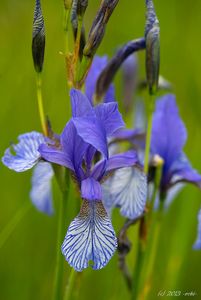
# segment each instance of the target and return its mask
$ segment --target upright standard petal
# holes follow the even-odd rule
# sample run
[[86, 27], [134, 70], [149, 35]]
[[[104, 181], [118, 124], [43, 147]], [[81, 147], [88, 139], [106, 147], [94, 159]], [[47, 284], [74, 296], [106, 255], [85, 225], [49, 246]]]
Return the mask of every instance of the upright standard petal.
[[91, 145], [103, 154], [104, 157], [108, 158], [108, 151], [106, 133], [105, 129], [102, 124], [101, 121], [96, 118], [84, 117], [82, 118], [73, 118], [72, 120], [77, 130], [78, 135], [87, 143]]
[[61, 143], [63, 151], [68, 158], [71, 162], [77, 174], [79, 171], [81, 165], [84, 158], [85, 153], [89, 146], [89, 144], [84, 141], [82, 137], [79, 136], [72, 120], [72, 118], [67, 124], [64, 129], [61, 135]]
[[[17, 172], [22, 172], [27, 170], [31, 168], [39, 161], [40, 157], [41, 157], [39, 152], [38, 151], [39, 146], [43, 143], [44, 143], [44, 137], [42, 134], [33, 131], [29, 133], [23, 134], [18, 137], [19, 143], [15, 145], [13, 145], [5, 151], [4, 155], [2, 159], [3, 164], [9, 168]], [[14, 150], [15, 154], [14, 156], [11, 151], [11, 150], [12, 149]]]
[[85, 156], [86, 167], [86, 171], [87, 175], [91, 173], [90, 172], [93, 161], [94, 156], [97, 150], [91, 145], [89, 145], [89, 147], [87, 149]]
[[30, 193], [30, 197], [33, 203], [38, 210], [45, 213], [49, 215], [53, 213], [52, 200], [51, 181], [54, 173], [51, 164], [50, 164], [46, 162], [40, 162], [35, 166], [32, 178], [32, 188]]
[[197, 238], [193, 246], [193, 249], [197, 250], [201, 250], [201, 210], [200, 208], [198, 215], [198, 227]]
[[[96, 87], [96, 83], [98, 78], [100, 74], [107, 64], [107, 56], [99, 57], [100, 56], [95, 56], [87, 77], [86, 79], [85, 86], [86, 87], [85, 92], [87, 96], [91, 103], [93, 103], [93, 98], [95, 91]], [[111, 84], [110, 86], [104, 98], [105, 98], [105, 102], [111, 102], [115, 101], [114, 88]]]
[[86, 96], [78, 90], [74, 89], [71, 89], [70, 94], [72, 110], [72, 116], [75, 117], [82, 117], [90, 115], [94, 116], [93, 108], [90, 102]]
[[161, 156], [164, 160], [166, 165], [167, 170], [172, 163], [176, 158], [177, 158], [181, 151], [186, 141], [187, 135], [184, 123], [182, 121], [179, 115], [178, 109], [176, 105], [175, 96], [170, 94], [163, 97], [157, 101], [156, 110], [153, 117], [153, 125], [151, 145], [151, 150], [153, 154], [157, 154]]
[[123, 168], [116, 171], [112, 177], [107, 181], [102, 184], [103, 190], [103, 202], [105, 206], [108, 209], [115, 206], [120, 207], [120, 211], [123, 216], [131, 219], [135, 219], [142, 215], [145, 207], [147, 196], [147, 179], [144, 173], [139, 169], [135, 167], [126, 167], [128, 168]]
[[108, 137], [112, 135], [119, 129], [125, 126], [124, 122], [121, 115], [118, 110], [118, 106], [117, 103], [113, 102], [114, 103], [107, 103], [101, 104], [97, 106], [94, 108], [97, 118], [102, 122], [104, 126]]
[[99, 182], [94, 179], [93, 177], [89, 177], [81, 182], [81, 194], [83, 199], [92, 200], [98, 200], [102, 199], [102, 188]]
[[89, 266], [90, 261], [93, 261], [93, 265], [92, 268], [96, 270], [104, 267], [108, 262], [111, 258], [115, 251], [117, 247], [117, 239], [113, 228], [110, 220], [105, 210], [101, 201], [90, 201], [84, 200], [82, 207], [79, 214], [73, 221], [70, 225], [67, 232], [65, 239], [62, 246], [62, 252], [69, 264], [77, 271], [81, 271]]

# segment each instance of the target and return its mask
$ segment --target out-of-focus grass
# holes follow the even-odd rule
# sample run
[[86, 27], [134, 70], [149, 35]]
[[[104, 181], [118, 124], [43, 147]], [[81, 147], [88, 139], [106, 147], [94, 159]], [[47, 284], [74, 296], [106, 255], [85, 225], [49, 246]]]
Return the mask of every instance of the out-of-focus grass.
[[[201, 147], [200, 133], [201, 129], [201, 88], [200, 79], [201, 61], [200, 57], [201, 47], [200, 31], [201, 25], [200, 13], [201, 9], [201, 1], [195, 0], [190, 4], [188, 0], [178, 1], [172, 0], [164, 1], [154, 0], [161, 27], [161, 73], [173, 83], [180, 111], [188, 130], [188, 141], [185, 149], [187, 154], [195, 167], [201, 171], [200, 151]], [[0, 128], [1, 137], [0, 150], [1, 156], [11, 140], [15, 142], [18, 134], [34, 130], [40, 130], [40, 126], [36, 102], [34, 74], [31, 54], [31, 38], [34, 1], [0, 0], [0, 97], [1, 101], [0, 120]], [[56, 212], [53, 217], [44, 216], [32, 208], [23, 219], [0, 251], [0, 299], [6, 300], [51, 299], [55, 259], [57, 220]], [[192, 251], [191, 247], [196, 235], [197, 212], [200, 205], [201, 194], [199, 190], [192, 186], [187, 186], [173, 204], [165, 217], [161, 239], [155, 267], [154, 286], [151, 292], [150, 299], [155, 299], [159, 290], [164, 289], [178, 289], [184, 291], [195, 291], [201, 296], [200, 280], [201, 274], [200, 262], [201, 253]], [[46, 50], [43, 80], [43, 91], [46, 112], [51, 119], [54, 130], [60, 133], [67, 120], [66, 116], [69, 109], [69, 100], [65, 80], [65, 72], [64, 59], [59, 53], [63, 48], [63, 39], [62, 22], [63, 10], [62, 1], [51, 1], [42, 1], [46, 27]], [[133, 1], [125, 0], [120, 2], [108, 26], [105, 37], [98, 54], [107, 54], [111, 56], [120, 44], [143, 35], [144, 27], [144, 1]], [[117, 265], [117, 254], [106, 268], [100, 271], [85, 270], [81, 278], [80, 299], [130, 299]], [[0, 182], [1, 186], [0, 199], [0, 229], [4, 227], [14, 215], [29, 199], [30, 181], [31, 171], [24, 174], [17, 174], [0, 165]], [[99, 1], [90, 1], [86, 19], [86, 27], [89, 28]], [[67, 224], [76, 215], [75, 200], [72, 195], [67, 216]], [[128, 258], [130, 266], [134, 261], [136, 228], [132, 228], [129, 233], [133, 241], [133, 249]], [[118, 231], [123, 221], [116, 210], [114, 216], [114, 228]], [[60, 199], [60, 193], [54, 183], [54, 196], [56, 210]], [[140, 54], [141, 76], [144, 76], [144, 54]], [[69, 272], [69, 266], [65, 263], [66, 277]], [[120, 85], [117, 89], [117, 98], [120, 99]]]

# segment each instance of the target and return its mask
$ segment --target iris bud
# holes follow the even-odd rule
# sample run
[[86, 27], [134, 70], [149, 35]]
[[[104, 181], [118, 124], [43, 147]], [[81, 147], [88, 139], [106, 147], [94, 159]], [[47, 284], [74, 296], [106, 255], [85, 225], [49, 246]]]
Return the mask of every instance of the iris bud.
[[82, 19], [84, 15], [87, 7], [88, 5], [88, 0], [78, 0], [77, 7], [77, 11], [78, 17], [79, 15]]
[[145, 37], [146, 41], [146, 71], [147, 81], [149, 89], [149, 93], [152, 94], [150, 95], [155, 94], [158, 88], [159, 75], [160, 57], [160, 31], [159, 22], [157, 18], [152, 0], [146, 0], [146, 5], [147, 9], [146, 18]]
[[32, 40], [32, 53], [34, 65], [36, 72], [41, 72], [43, 67], [44, 58], [45, 46], [45, 34], [44, 19], [42, 13], [41, 7], [40, 0], [36, 0], [34, 15], [33, 27]]
[[103, 38], [105, 31], [105, 29], [110, 17], [119, 1], [120, 0], [103, 0], [101, 3], [100, 7], [94, 20], [91, 29], [89, 33], [89, 36], [84, 49], [83, 54], [88, 57], [93, 57]]

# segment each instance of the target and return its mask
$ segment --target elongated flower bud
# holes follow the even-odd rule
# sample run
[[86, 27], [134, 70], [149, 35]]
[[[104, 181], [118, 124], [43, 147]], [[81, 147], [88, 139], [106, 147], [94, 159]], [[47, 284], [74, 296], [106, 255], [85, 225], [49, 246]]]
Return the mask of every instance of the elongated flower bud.
[[78, 0], [77, 8], [77, 12], [78, 16], [80, 16], [82, 19], [84, 15], [87, 7], [88, 5], [88, 0]]
[[71, 15], [71, 23], [72, 25], [73, 31], [75, 34], [75, 31], [77, 31], [78, 24], [77, 13], [77, 8], [78, 0], [73, 0], [72, 4]]
[[145, 37], [146, 41], [146, 69], [147, 81], [149, 89], [149, 93], [151, 94], [155, 94], [158, 88], [159, 73], [160, 59], [160, 31], [159, 22], [157, 18], [152, 0], [146, 0], [146, 5], [147, 9], [146, 18]]
[[145, 38], [141, 38], [133, 41], [131, 41], [126, 44], [121, 48], [118, 51], [115, 55], [110, 61], [105, 68], [101, 73], [97, 81], [96, 89], [96, 93], [95, 95], [97, 100], [101, 99], [105, 93], [108, 89], [116, 73], [122, 64], [127, 58], [129, 56], [133, 53], [137, 51], [145, 49], [146, 44], [145, 43]]
[[103, 38], [105, 31], [106, 25], [115, 8], [119, 1], [120, 0], [103, 0], [98, 11], [91, 28], [88, 39], [83, 52], [84, 55], [89, 57], [93, 57]]
[[[88, 5], [88, 1], [84, 0], [73, 0], [72, 4], [71, 15], [71, 22], [73, 31], [74, 39], [75, 40], [76, 40], [78, 27], [78, 17], [83, 18], [85, 11]], [[84, 25], [82, 25], [81, 35], [80, 37], [79, 56], [81, 60], [83, 52], [83, 51], [86, 41], [85, 36], [85, 32]]]
[[44, 58], [45, 46], [45, 34], [44, 19], [42, 14], [40, 0], [36, 0], [34, 15], [33, 27], [32, 40], [32, 53], [34, 65], [36, 72], [41, 72], [43, 67]]

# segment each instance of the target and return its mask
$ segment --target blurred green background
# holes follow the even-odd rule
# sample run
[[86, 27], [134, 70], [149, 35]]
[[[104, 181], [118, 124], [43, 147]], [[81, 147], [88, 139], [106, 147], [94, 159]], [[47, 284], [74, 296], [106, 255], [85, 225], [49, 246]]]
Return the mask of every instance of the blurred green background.
[[[192, 1], [186, 0], [155, 0], [155, 5], [161, 28], [161, 74], [173, 83], [181, 115], [186, 125], [188, 132], [188, 140], [185, 150], [194, 167], [201, 172], [201, 161], [200, 157], [201, 141], [201, 71], [201, 37], [200, 33], [201, 23], [201, 2], [197, 0]], [[35, 90], [35, 75], [32, 62], [31, 48], [32, 25], [34, 1], [20, 0], [0, 0], [0, 97], [1, 101], [0, 118], [0, 151], [1, 157], [11, 141], [15, 142], [18, 134], [40, 129]], [[30, 300], [51, 299], [56, 251], [57, 213], [52, 217], [45, 216], [31, 207], [0, 250], [0, 299], [5, 300]], [[201, 252], [194, 252], [191, 248], [196, 236], [197, 214], [200, 204], [201, 193], [195, 187], [188, 185], [174, 202], [165, 217], [155, 268], [154, 284], [149, 299], [158, 299], [157, 295], [160, 290], [180, 290], [183, 292], [194, 291], [198, 294], [193, 299], [201, 299]], [[58, 53], [64, 49], [64, 39], [62, 26], [63, 10], [63, 1], [43, 0], [42, 5], [46, 28], [46, 50], [43, 79], [43, 90], [45, 110], [52, 122], [53, 127], [56, 132], [60, 133], [67, 120], [69, 105], [69, 100], [66, 87], [64, 58]], [[98, 53], [112, 55], [118, 46], [131, 39], [141, 37], [144, 31], [145, 14], [144, 1], [121, 0], [109, 23], [105, 37]], [[129, 299], [129, 295], [120, 272], [117, 266], [117, 253], [108, 265], [102, 271], [93, 271], [89, 269], [83, 272], [80, 282], [79, 299], [94, 299], [98, 300], [109, 299]], [[29, 196], [31, 172], [18, 174], [7, 169], [1, 163], [0, 170], [0, 231], [11, 221], [16, 213], [29, 202]], [[86, 28], [89, 29], [100, 1], [94, 0], [89, 2], [89, 7], [85, 18]], [[66, 218], [67, 226], [76, 214], [77, 206], [72, 194], [68, 208]], [[131, 268], [133, 264], [136, 247], [136, 228], [131, 228], [129, 234], [133, 242], [133, 248], [128, 258]], [[117, 232], [120, 228], [123, 221], [116, 209], [114, 216], [114, 226]], [[55, 182], [53, 188], [56, 212], [60, 199], [60, 194]], [[141, 76], [144, 76], [144, 53], [140, 57]], [[70, 269], [65, 262], [65, 283]], [[117, 87], [117, 98], [120, 99], [120, 87]]]

